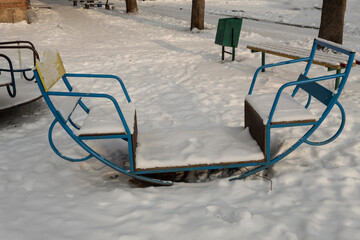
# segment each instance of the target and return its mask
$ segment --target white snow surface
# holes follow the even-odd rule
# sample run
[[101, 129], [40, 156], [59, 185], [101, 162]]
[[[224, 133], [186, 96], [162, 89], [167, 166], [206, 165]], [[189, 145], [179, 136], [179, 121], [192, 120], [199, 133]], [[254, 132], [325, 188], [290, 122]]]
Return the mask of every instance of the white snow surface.
[[[24, 79], [19, 80], [21, 81], [15, 81], [16, 87], [16, 97], [14, 98], [10, 98], [7, 89], [7, 87], [5, 86], [0, 87], [0, 108], [1, 110], [6, 109], [13, 108], [11, 107], [16, 106], [33, 101], [40, 98], [41, 97], [41, 93], [37, 85], [34, 81], [28, 81]], [[2, 79], [6, 79], [10, 81], [11, 84], [11, 79], [6, 76], [1, 76]], [[12, 93], [13, 89], [10, 84], [10, 89]]]
[[0, 86], [6, 86], [12, 83], [11, 77], [8, 77], [4, 75], [0, 80]]
[[[47, 132], [53, 118], [45, 103], [41, 100], [22, 108], [0, 113], [0, 227], [1, 239], [108, 239], [269, 239], [356, 239], [360, 232], [360, 122], [360, 67], [354, 67], [344, 91], [339, 100], [343, 105], [347, 114], [345, 130], [335, 142], [321, 147], [302, 146], [286, 158], [276, 164], [270, 173], [273, 186], [270, 191], [270, 182], [255, 176], [239, 181], [220, 179], [204, 183], [176, 183], [170, 187], [141, 187], [122, 174], [116, 178], [113, 170], [94, 160], [78, 163], [65, 162], [53, 152], [48, 143]], [[69, 0], [32, 0], [33, 6], [51, 6], [51, 9], [35, 8], [30, 11], [32, 23], [0, 24], [0, 41], [31, 40], [40, 53], [47, 48], [55, 48], [60, 51], [67, 72], [88, 73], [106, 73], [118, 75], [122, 78], [137, 109], [139, 134], [206, 129], [216, 126], [228, 128], [239, 128], [243, 126], [243, 105], [253, 74], [260, 63], [260, 55], [251, 53], [246, 47], [246, 43], [269, 41], [310, 49], [317, 30], [244, 20], [235, 62], [229, 60], [221, 61], [220, 46], [214, 44], [218, 15], [243, 11], [250, 16], [319, 27], [321, 1], [262, 0], [258, 1], [229, 0], [225, 1], [206, 0], [206, 31], [189, 31], [191, 0], [175, 0], [138, 1], [140, 12], [136, 14], [126, 14], [124, 1], [114, 0], [115, 10], [74, 8]], [[305, 67], [303, 63], [274, 68], [259, 74], [254, 93], [274, 93], [284, 83], [295, 80]], [[360, 51], [359, 5], [356, 0], [347, 0], [344, 46]], [[93, 143], [92, 147], [114, 161], [124, 162], [127, 158], [127, 146], [119, 140]], [[75, 79], [73, 83], [80, 90], [90, 92], [95, 91], [116, 94], [118, 90], [111, 80]], [[84, 156], [84, 152], [71, 141], [61, 129], [56, 127], [54, 135], [55, 143], [66, 154]], [[323, 140], [335, 133], [340, 123], [340, 112], [335, 109], [312, 140]], [[304, 129], [290, 128], [278, 133], [287, 136], [275, 142], [279, 149], [285, 149], [303, 133]], [[310, 74], [321, 75], [329, 73], [324, 67], [316, 66]], [[314, 114], [322, 112], [322, 105], [315, 102], [310, 109]], [[282, 57], [268, 56], [267, 62], [282, 61]], [[186, 154], [184, 146], [178, 145], [178, 154]], [[323, 85], [331, 89], [335, 83], [328, 82]], [[209, 149], [209, 154], [217, 154], [216, 149]], [[153, 150], [162, 151], [160, 145]], [[299, 92], [299, 98], [307, 96]]]
[[[81, 127], [77, 132], [78, 136], [85, 135], [93, 135], [102, 134], [106, 135], [111, 134], [126, 134], [125, 128], [122, 122], [119, 114], [114, 106], [114, 105], [107, 104], [109, 105], [101, 104], [95, 106], [91, 108], [89, 114], [84, 121]], [[134, 131], [134, 125], [135, 107], [130, 103], [125, 105], [123, 105], [121, 109], [124, 118], [128, 126], [131, 135]]]

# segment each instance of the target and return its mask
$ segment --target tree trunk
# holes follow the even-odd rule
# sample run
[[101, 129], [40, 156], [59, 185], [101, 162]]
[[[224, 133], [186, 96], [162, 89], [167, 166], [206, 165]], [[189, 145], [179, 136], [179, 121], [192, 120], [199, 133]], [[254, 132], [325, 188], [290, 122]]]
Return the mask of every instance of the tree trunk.
[[344, 19], [345, 15], [346, 5], [346, 0], [323, 0], [322, 12], [321, 17], [321, 22], [318, 36], [321, 38], [337, 43], [342, 44], [343, 40]]
[[133, 13], [138, 12], [137, 1], [135, 0], [125, 0], [126, 4], [126, 12], [129, 13]]
[[191, 24], [191, 30], [195, 28], [202, 30], [204, 29], [204, 20], [205, 4], [205, 0], [192, 0], [192, 5]]

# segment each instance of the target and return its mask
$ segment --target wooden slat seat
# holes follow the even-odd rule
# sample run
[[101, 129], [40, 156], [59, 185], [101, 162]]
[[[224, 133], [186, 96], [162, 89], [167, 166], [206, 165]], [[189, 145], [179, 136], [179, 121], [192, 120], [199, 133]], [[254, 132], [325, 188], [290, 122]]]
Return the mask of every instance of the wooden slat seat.
[[[256, 94], [254, 95], [248, 95], [245, 100], [245, 127], [248, 127], [250, 132], [253, 137], [257, 142], [264, 154], [266, 154], [266, 145], [267, 128], [268, 118], [275, 98], [275, 94]], [[301, 105], [287, 93], [282, 93], [280, 98], [274, 115], [270, 124], [270, 125], [283, 124], [305, 123], [309, 123], [317, 121], [317, 119], [311, 112]]]

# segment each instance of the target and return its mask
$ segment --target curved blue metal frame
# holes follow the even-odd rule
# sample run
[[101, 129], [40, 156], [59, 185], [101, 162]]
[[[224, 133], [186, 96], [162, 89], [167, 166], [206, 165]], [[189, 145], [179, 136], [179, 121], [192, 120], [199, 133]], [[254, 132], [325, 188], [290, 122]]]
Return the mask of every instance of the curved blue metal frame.
[[48, 137], [49, 142], [51, 147], [56, 154], [60, 157], [66, 160], [73, 162], [79, 162], [84, 161], [89, 159], [94, 156], [92, 156], [90, 153], [88, 156], [81, 158], [74, 158], [68, 157], [62, 154], [56, 147], [54, 143], [52, 138], [52, 134], [54, 127], [58, 121], [59, 120], [55, 119], [54, 120], [50, 126], [49, 128]]
[[340, 109], [341, 115], [341, 123], [339, 128], [335, 134], [331, 137], [326, 140], [325, 140], [321, 142], [314, 142], [307, 139], [304, 140], [304, 142], [310, 145], [316, 146], [320, 146], [325, 145], [335, 140], [341, 133], [345, 125], [346, 119], [345, 111], [344, 110], [342, 106], [339, 102], [336, 102], [335, 105]]
[[[308, 61], [304, 72], [297, 81], [286, 83], [279, 88], [272, 106], [266, 125], [266, 165], [257, 167], [254, 168], [236, 178], [232, 178], [231, 180], [241, 179], [268, 168], [287, 156], [303, 143], [306, 143], [310, 145], [319, 146], [327, 144], [336, 139], [341, 133], [344, 127], [346, 119], [345, 112], [338, 99], [344, 87], [349, 75], [355, 55], [355, 52], [344, 49], [339, 45], [333, 44], [323, 40], [315, 39], [313, 45], [309, 58], [305, 58], [272, 64], [265, 65], [257, 69], [255, 73], [250, 87], [249, 94], [250, 96], [252, 94], [255, 84], [257, 76], [261, 69], [300, 62], [303, 61]], [[335, 93], [334, 92], [329, 100], [329, 93], [317, 86], [311, 85], [311, 86], [323, 91], [315, 96], [322, 103], [327, 106], [319, 119], [313, 123], [292, 123], [272, 125], [271, 123], [281, 94], [285, 88], [295, 86], [292, 96], [293, 98], [299, 89], [303, 86], [326, 80], [342, 77], [339, 87]], [[324, 76], [313, 78], [308, 78], [306, 77], [309, 72], [318, 45], [326, 47], [342, 53], [348, 55], [348, 63], [343, 73]], [[298, 126], [304, 126], [306, 125], [312, 126], [298, 141], [285, 151], [271, 159], [270, 153], [271, 135], [271, 128], [278, 128]], [[327, 140], [320, 142], [313, 142], [308, 139], [320, 126], [333, 108], [334, 105], [337, 105], [341, 112], [341, 125], [335, 134]], [[305, 107], [308, 108], [311, 101], [311, 95], [315, 93], [308, 91], [309, 97]]]

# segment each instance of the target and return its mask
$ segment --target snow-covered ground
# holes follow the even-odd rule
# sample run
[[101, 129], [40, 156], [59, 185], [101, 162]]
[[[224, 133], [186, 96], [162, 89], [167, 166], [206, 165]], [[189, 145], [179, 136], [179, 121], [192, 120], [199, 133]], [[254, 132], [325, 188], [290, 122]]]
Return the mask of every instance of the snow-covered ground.
[[[347, 122], [343, 133], [334, 143], [321, 147], [303, 146], [273, 167], [271, 191], [269, 181], [256, 177], [230, 182], [226, 178], [204, 183], [176, 183], [170, 187], [141, 187], [122, 174], [116, 179], [114, 171], [93, 160], [82, 163], [68, 163], [54, 154], [48, 144], [47, 133], [52, 117], [42, 100], [22, 108], [0, 113], [0, 239], [137, 239], [356, 239], [360, 232], [360, 142], [360, 68], [355, 67], [340, 100], [347, 114]], [[259, 55], [246, 50], [246, 43], [257, 41], [274, 41], [295, 46], [310, 47], [318, 30], [297, 28], [265, 22], [245, 20], [235, 61], [221, 61], [220, 47], [214, 44], [217, 19], [231, 13], [240, 14], [242, 10], [247, 17], [319, 27], [321, 1], [260, 0], [256, 1], [232, 0], [223, 1], [207, 0], [206, 31], [189, 31], [191, 0], [172, 0], [138, 1], [140, 14], [126, 15], [124, 1], [114, 0], [115, 10], [74, 8], [69, 0], [33, 0], [33, 6], [51, 6], [51, 9], [35, 8], [31, 10], [32, 23], [0, 24], [0, 41], [31, 40], [40, 53], [47, 48], [59, 49], [67, 72], [108, 73], [120, 75], [137, 107], [139, 132], [148, 133], [215, 124], [227, 127], [243, 127], [243, 103], [253, 74], [260, 63]], [[286, 81], [295, 80], [304, 67], [303, 63], [291, 66], [273, 69], [261, 74], [256, 89], [260, 92], [274, 91]], [[348, 0], [344, 44], [360, 51], [359, 5], [356, 0]], [[113, 159], [126, 158], [125, 148], [118, 142], [107, 142], [95, 147]], [[80, 80], [75, 84], [80, 88], [95, 91], [101, 89], [113, 93], [117, 91], [107, 82]], [[339, 112], [335, 111], [318, 134], [321, 139], [337, 131]], [[59, 132], [57, 142], [66, 147], [79, 150]], [[314, 74], [326, 74], [326, 68], [316, 66]], [[284, 59], [269, 55], [268, 62]], [[297, 130], [292, 130], [288, 136], [297, 134]], [[179, 154], [184, 154], [184, 149], [178, 148]], [[333, 81], [327, 87], [333, 88]], [[319, 110], [315, 104], [314, 113]]]

